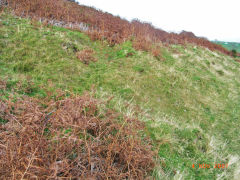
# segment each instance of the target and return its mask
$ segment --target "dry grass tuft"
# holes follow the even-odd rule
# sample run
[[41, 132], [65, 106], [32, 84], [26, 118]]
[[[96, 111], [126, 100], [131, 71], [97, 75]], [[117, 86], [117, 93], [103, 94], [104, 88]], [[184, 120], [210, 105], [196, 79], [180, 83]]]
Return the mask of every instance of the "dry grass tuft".
[[133, 41], [133, 45], [134, 49], [142, 51], [150, 51], [151, 49], [152, 43], [151, 43], [143, 38], [139, 39]]
[[87, 64], [87, 65], [91, 62], [96, 62], [97, 60], [94, 56], [94, 50], [90, 49], [85, 49], [76, 53], [77, 58], [85, 64]]
[[19, 99], [15, 102], [10, 101], [6, 102], [0, 101], [0, 118], [8, 121], [0, 126], [0, 179], [57, 179], [61, 178], [74, 179], [86, 179], [90, 178], [97, 179], [145, 179], [153, 169], [154, 165], [154, 154], [151, 149], [150, 140], [144, 137], [144, 144], [139, 133], [144, 130], [144, 125], [136, 119], [131, 119], [120, 115], [110, 110], [103, 114], [98, 111], [98, 101], [93, 99], [90, 95], [86, 94], [82, 96], [73, 96], [66, 98], [60, 96], [55, 99], [47, 98], [43, 100], [39, 100], [32, 98]]
[[5, 90], [7, 86], [7, 85], [6, 81], [0, 79], [0, 90]]
[[157, 48], [153, 48], [151, 53], [152, 53], [153, 56], [159, 60], [163, 59], [162, 56], [162, 54], [160, 48], [156, 47]]

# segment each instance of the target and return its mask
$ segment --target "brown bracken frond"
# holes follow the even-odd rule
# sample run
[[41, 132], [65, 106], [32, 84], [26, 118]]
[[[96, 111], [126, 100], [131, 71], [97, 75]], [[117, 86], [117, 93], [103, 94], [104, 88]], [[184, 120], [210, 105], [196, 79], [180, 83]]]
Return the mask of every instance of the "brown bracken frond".
[[154, 155], [149, 138], [141, 138], [141, 133], [144, 129], [144, 124], [138, 120], [125, 117], [110, 110], [100, 113], [98, 108], [99, 102], [88, 94], [81, 96], [72, 96], [64, 99], [61, 95], [54, 100], [51, 98], [46, 98], [42, 100], [31, 98], [18, 99], [14, 103], [10, 100], [5, 102], [0, 101], [0, 118], [7, 122], [0, 124], [0, 179], [59, 179], [63, 178], [70, 179], [146, 179], [154, 168]]

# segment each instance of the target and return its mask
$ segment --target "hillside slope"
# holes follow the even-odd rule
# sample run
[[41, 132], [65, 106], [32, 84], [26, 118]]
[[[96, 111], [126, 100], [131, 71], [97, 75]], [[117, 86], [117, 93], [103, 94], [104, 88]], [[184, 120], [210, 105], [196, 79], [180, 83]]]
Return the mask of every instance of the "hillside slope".
[[[189, 44], [184, 46], [176, 45], [163, 46], [159, 47], [162, 56], [157, 58], [146, 52], [134, 50], [131, 40], [111, 47], [106, 42], [92, 41], [87, 35], [80, 32], [52, 26], [45, 26], [37, 22], [15, 17], [3, 12], [0, 17], [0, 78], [6, 81], [6, 89], [1, 90], [1, 99], [7, 99], [13, 95], [13, 89], [17, 90], [17, 96], [21, 97], [26, 96], [40, 98], [46, 96], [46, 90], [54, 91], [58, 89], [80, 95], [87, 91], [94, 92], [94, 97], [102, 101], [108, 101], [108, 107], [129, 117], [136, 117], [146, 124], [145, 134], [151, 137], [154, 149], [158, 154], [157, 164], [152, 176], [158, 179], [172, 179], [176, 178], [193, 179], [238, 179], [240, 175], [240, 130], [240, 64], [230, 57], [207, 49]], [[227, 168], [214, 168], [215, 163], [220, 164], [228, 164]], [[210, 168], [203, 169], [199, 168], [199, 164], [211, 164]], [[1, 119], [1, 124], [7, 123]], [[86, 55], [87, 50], [92, 53]], [[38, 87], [45, 87], [45, 91]]]

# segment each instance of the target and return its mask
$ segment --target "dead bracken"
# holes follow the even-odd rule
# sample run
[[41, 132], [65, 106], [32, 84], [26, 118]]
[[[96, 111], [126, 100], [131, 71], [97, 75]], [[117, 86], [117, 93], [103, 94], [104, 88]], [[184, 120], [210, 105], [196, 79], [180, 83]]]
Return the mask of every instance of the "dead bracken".
[[88, 94], [81, 96], [64, 97], [60, 96], [54, 100], [50, 97], [43, 99], [25, 98], [19, 99], [13, 103], [12, 99], [6, 102], [0, 101], [0, 118], [6, 120], [0, 126], [0, 179], [58, 179], [60, 178], [73, 179], [145, 179], [153, 169], [154, 165], [154, 154], [148, 138], [142, 138], [141, 133], [144, 129], [144, 124], [136, 119], [131, 119], [120, 115], [108, 109], [105, 113], [100, 113], [98, 107], [99, 102]]
[[[231, 55], [232, 53], [221, 46], [213, 43], [204, 38], [200, 38], [195, 36], [192, 32], [188, 32], [184, 31], [180, 34], [174, 33], [169, 33], [160, 29], [155, 28], [155, 27], [148, 23], [142, 22], [138, 20], [128, 21], [96, 9], [83, 6], [68, 1], [62, 0], [37, 0], [33, 1], [25, 0], [5, 0], [9, 8], [14, 11], [15, 14], [22, 17], [29, 17], [41, 20], [41, 22], [44, 18], [46, 24], [51, 24], [52, 21], [60, 22], [67, 25], [68, 23], [70, 29], [82, 30], [82, 24], [85, 24], [86, 26], [85, 30], [92, 40], [106, 40], [111, 45], [119, 44], [128, 40], [134, 39], [133, 43], [137, 50], [142, 50], [152, 52], [152, 48], [151, 46], [155, 43], [162, 43], [166, 45], [171, 44], [182, 44], [191, 43], [196, 45], [205, 47], [211, 50], [216, 50], [228, 55]], [[73, 24], [78, 24], [77, 28], [73, 28]]]

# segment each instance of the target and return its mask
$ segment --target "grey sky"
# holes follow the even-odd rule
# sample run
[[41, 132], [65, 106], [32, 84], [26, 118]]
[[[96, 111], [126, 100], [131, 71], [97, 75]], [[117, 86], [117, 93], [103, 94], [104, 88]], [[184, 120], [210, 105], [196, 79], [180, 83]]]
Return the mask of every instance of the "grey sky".
[[151, 22], [154, 26], [162, 29], [168, 31], [178, 32], [182, 30], [191, 31], [198, 36], [206, 37], [211, 40], [217, 39], [219, 40], [240, 42], [240, 0], [146, 0], [117, 0], [77, 0], [82, 4], [95, 7], [96, 8], [124, 18], [130, 20], [137, 18], [143, 21]]

